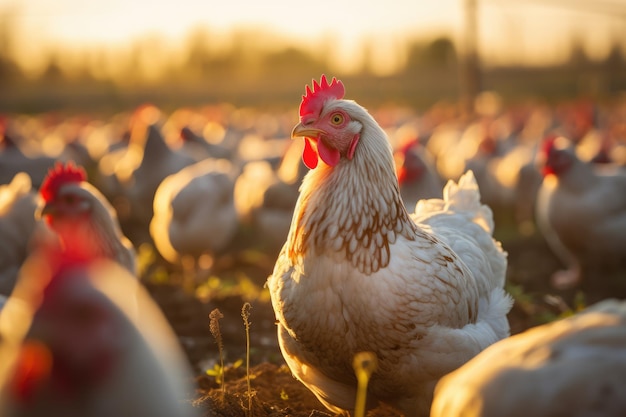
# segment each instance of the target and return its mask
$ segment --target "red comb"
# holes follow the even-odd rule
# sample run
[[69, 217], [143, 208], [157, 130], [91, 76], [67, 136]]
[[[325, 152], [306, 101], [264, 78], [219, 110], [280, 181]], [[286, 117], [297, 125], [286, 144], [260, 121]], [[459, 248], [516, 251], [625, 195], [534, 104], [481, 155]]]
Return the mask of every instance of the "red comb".
[[46, 202], [53, 200], [60, 186], [69, 183], [78, 183], [86, 180], [87, 178], [85, 171], [82, 167], [77, 166], [71, 161], [64, 165], [61, 162], [57, 162], [54, 167], [50, 169], [40, 188], [40, 194]]
[[399, 151], [400, 153], [405, 154], [414, 147], [419, 147], [420, 145], [419, 137], [416, 137], [412, 139], [407, 141], [403, 144], [400, 146]]
[[313, 80], [313, 89], [311, 90], [307, 84], [306, 89], [306, 93], [302, 98], [299, 110], [300, 117], [310, 114], [318, 114], [325, 101], [331, 98], [338, 99], [342, 99], [345, 93], [345, 89], [343, 83], [334, 77], [329, 85], [325, 75], [321, 75], [321, 79], [319, 85], [316, 80]]
[[541, 148], [541, 153], [545, 155], [548, 155], [553, 148], [554, 148], [556, 140], [560, 137], [556, 134], [550, 134], [544, 138]]

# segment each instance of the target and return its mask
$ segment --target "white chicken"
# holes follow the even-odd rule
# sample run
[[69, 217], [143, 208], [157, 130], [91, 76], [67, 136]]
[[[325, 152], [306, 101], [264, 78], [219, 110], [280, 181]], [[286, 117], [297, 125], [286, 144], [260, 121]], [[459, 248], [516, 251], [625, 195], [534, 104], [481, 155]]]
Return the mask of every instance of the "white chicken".
[[[142, 244], [150, 241], [149, 224], [153, 215], [153, 202], [156, 190], [165, 177], [199, 161], [179, 149], [176, 149], [168, 143], [163, 135], [161, 124], [162, 113], [156, 108], [150, 105], [145, 105], [136, 110], [131, 120], [131, 133], [129, 147], [122, 152], [123, 156], [115, 163], [115, 173], [116, 181], [111, 181], [111, 188], [116, 189], [115, 182], [119, 182], [122, 197], [118, 197], [118, 202], [127, 212], [120, 220], [124, 232], [137, 247]], [[110, 166], [106, 171], [111, 171]]]
[[250, 161], [244, 167], [235, 184], [235, 206], [243, 224], [251, 227], [252, 231], [257, 237], [263, 249], [275, 255], [279, 252], [288, 234], [294, 209], [298, 196], [298, 189], [307, 169], [301, 161], [302, 147], [296, 142], [292, 142], [284, 154], [279, 167], [276, 171], [267, 160]]
[[442, 378], [436, 388], [431, 417], [518, 417], [527, 416], [540, 417], [567, 416], [576, 417], [591, 416], [614, 417], [623, 416], [626, 410], [626, 349], [626, 303], [613, 300], [606, 300], [574, 316], [532, 329], [499, 342], [490, 347], [459, 369]]
[[17, 134], [14, 129], [10, 128], [9, 124], [0, 120], [0, 184], [7, 184], [18, 172], [25, 172], [30, 176], [32, 184], [35, 188], [39, 188], [47, 172], [55, 163], [55, 159], [40, 153], [33, 155], [26, 155], [20, 147], [22, 140]]
[[369, 382], [368, 407], [383, 402], [396, 407], [407, 416], [428, 415], [434, 387], [440, 377], [457, 368], [488, 346], [510, 334], [506, 315], [511, 306], [511, 298], [503, 291], [507, 256], [491, 236], [493, 227], [490, 208], [480, 204], [478, 189], [471, 173], [463, 177], [458, 186], [451, 182], [446, 187], [443, 199], [424, 203], [417, 216], [423, 223], [414, 222], [405, 208], [399, 190], [391, 147], [384, 132], [364, 108], [353, 101], [344, 100], [344, 85], [334, 78], [330, 84], [324, 76], [307, 89], [300, 106], [300, 123], [293, 128], [292, 137], [305, 137], [303, 160], [311, 170], [304, 178], [288, 238], [280, 254], [268, 284], [278, 327], [278, 338], [282, 353], [293, 374], [310, 389], [327, 408], [338, 413], [351, 412], [354, 406], [357, 385], [352, 366], [354, 354], [364, 351], [374, 352], [379, 366]]
[[131, 243], [123, 234], [120, 228], [115, 211], [108, 201], [97, 189], [87, 182], [85, 170], [70, 162], [66, 164], [58, 163], [47, 175], [39, 191], [42, 198], [42, 203], [35, 216], [42, 218], [58, 236], [64, 246], [68, 249], [81, 254], [86, 258], [100, 257], [112, 259], [124, 266], [132, 273], [136, 274], [136, 255], [135, 250]]
[[[157, 306], [129, 271], [108, 259], [86, 260], [77, 258], [70, 252], [45, 248], [31, 256], [23, 268], [17, 286], [0, 314], [0, 415], [7, 417], [99, 417], [107, 416], [128, 417], [190, 417], [196, 415], [190, 403], [185, 401], [192, 391], [192, 378], [189, 367], [172, 331]], [[142, 316], [134, 314], [137, 303]]]
[[537, 225], [553, 251], [561, 260], [568, 269], [554, 273], [551, 284], [560, 288], [565, 288], [580, 284], [585, 271], [600, 268], [609, 269], [626, 266], [626, 172], [618, 168], [610, 170], [605, 167], [601, 170], [597, 167], [580, 160], [570, 142], [565, 137], [551, 136], [545, 140], [539, 162], [543, 166], [544, 179], [538, 194], [536, 211]]
[[229, 161], [222, 159], [206, 159], [165, 178], [156, 191], [154, 202], [154, 215], [150, 224], [150, 232], [156, 248], [165, 259], [174, 264], [182, 264], [194, 268], [203, 257], [211, 264], [215, 254], [225, 248], [233, 239], [238, 227], [238, 217], [235, 209], [233, 196], [235, 169]]
[[9, 184], [0, 185], [0, 294], [9, 295], [16, 281], [20, 267], [25, 260], [30, 250], [30, 241], [36, 228], [35, 211], [37, 207], [38, 201], [36, 192], [32, 190], [31, 181], [27, 173], [17, 173]]

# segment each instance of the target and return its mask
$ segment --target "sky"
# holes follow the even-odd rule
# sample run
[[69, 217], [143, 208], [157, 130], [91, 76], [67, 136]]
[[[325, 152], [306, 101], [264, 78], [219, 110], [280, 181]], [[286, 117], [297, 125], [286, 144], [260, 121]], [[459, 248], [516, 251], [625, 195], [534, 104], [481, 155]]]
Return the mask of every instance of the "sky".
[[[293, 0], [265, 0], [261, 1], [223, 0], [111, 0], [107, 1], [89, 0], [29, 0], [20, 3], [23, 10], [24, 18], [29, 24], [39, 26], [41, 30], [63, 39], [89, 41], [122, 40], [130, 36], [136, 36], [148, 31], [158, 31], [170, 36], [181, 36], [191, 27], [200, 24], [207, 24], [213, 27], [225, 29], [237, 25], [261, 25], [299, 36], [305, 37], [331, 30], [347, 36], [370, 31], [392, 31], [414, 27], [432, 28], [441, 25], [454, 24], [459, 16], [458, 4], [460, 0], [440, 0], [436, 1], [412, 0], [369, 1], [359, 0], [317, 0], [313, 2], [300, 2]], [[0, 0], [0, 4], [10, 4], [16, 0]]]
[[[266, 28], [300, 42], [311, 43], [331, 34], [336, 41], [334, 54], [348, 62], [356, 61], [359, 42], [365, 38], [373, 42], [374, 54], [381, 63], [398, 61], [395, 45], [412, 37], [447, 34], [458, 40], [462, 39], [464, 23], [463, 6], [466, 0], [319, 0], [306, 2], [294, 0], [105, 0], [0, 0], [0, 12], [12, 6], [17, 10], [15, 26], [21, 35], [18, 48], [24, 61], [35, 61], [38, 54], [49, 45], [88, 47], [92, 45], [123, 46], [145, 34], [157, 34], [168, 44], [174, 46], [182, 42], [191, 29], [202, 26], [226, 33], [234, 28], [251, 27]], [[547, 7], [534, 1], [496, 0], [479, 0], [479, 40], [482, 54], [490, 60], [535, 62], [563, 58], [572, 33], [578, 33], [592, 55], [600, 58], [608, 52], [610, 41], [617, 34], [626, 35], [626, 19], [624, 14], [617, 16], [592, 14], [573, 8]], [[601, 0], [614, 2], [626, 12], [626, 0]], [[597, 0], [572, 0], [574, 5]]]

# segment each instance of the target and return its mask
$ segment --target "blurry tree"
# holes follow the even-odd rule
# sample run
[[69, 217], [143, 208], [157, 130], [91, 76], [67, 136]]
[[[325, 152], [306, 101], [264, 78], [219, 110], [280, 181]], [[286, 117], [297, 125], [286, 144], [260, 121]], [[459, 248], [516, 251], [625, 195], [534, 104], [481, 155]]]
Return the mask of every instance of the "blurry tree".
[[184, 72], [194, 78], [202, 78], [210, 73], [211, 67], [214, 63], [210, 54], [210, 37], [208, 31], [202, 27], [198, 27], [192, 31], [187, 39], [186, 54], [186, 58], [184, 64]]
[[609, 92], [614, 92], [626, 89], [626, 82], [621, 75], [623, 74], [626, 69], [626, 61], [621, 44], [620, 39], [616, 38], [606, 59], [603, 64], [606, 80], [606, 87]]
[[116, 71], [122, 83], [128, 85], [137, 85], [154, 83], [156, 81], [163, 81], [162, 77], [166, 72], [167, 68], [163, 60], [164, 52], [161, 46], [163, 41], [157, 36], [153, 35], [148, 35], [134, 41], [131, 48], [131, 52], [124, 58], [120, 56], [116, 61], [115, 65], [123, 68]]
[[60, 64], [61, 56], [60, 52], [56, 51], [51, 51], [49, 54], [48, 62], [41, 76], [40, 77], [40, 81], [47, 84], [56, 84], [64, 81], [66, 77], [62, 69]]
[[457, 59], [456, 50], [453, 42], [448, 37], [440, 37], [428, 43], [421, 41], [414, 41], [408, 46], [406, 66], [407, 71], [419, 68], [446, 69], [456, 69], [457, 63]]
[[590, 60], [585, 50], [582, 40], [579, 35], [573, 38], [568, 61], [568, 65], [578, 68], [585, 66], [589, 64]]
[[374, 55], [372, 41], [371, 39], [364, 39], [362, 46], [362, 62], [359, 71], [362, 75], [368, 76], [373, 74], [372, 63], [373, 58], [374, 60]]
[[457, 56], [454, 44], [448, 37], [440, 37], [431, 42], [427, 47], [425, 53], [425, 59], [427, 63], [436, 67], [445, 68], [455, 68], [457, 64]]
[[623, 71], [626, 67], [626, 62], [622, 48], [618, 39], [614, 40], [614, 41], [610, 51], [605, 62], [607, 67], [612, 70]]
[[[97, 105], [99, 100], [109, 100], [118, 105], [149, 100], [180, 103], [216, 100], [238, 103], [264, 103], [271, 100], [281, 103], [292, 99], [294, 86], [321, 73], [347, 77], [342, 73], [336, 34], [329, 32], [315, 45], [298, 44], [282, 35], [262, 28], [246, 26], [222, 34], [207, 27], [198, 27], [190, 31], [183, 45], [172, 47], [159, 34], [147, 34], [122, 47], [90, 47], [81, 51], [66, 45], [48, 47], [43, 56], [48, 58], [46, 65], [27, 77], [25, 71], [18, 63], [17, 37], [18, 7], [0, 8], [0, 93], [0, 109], [26, 108], [30, 110], [56, 106], [56, 96], [62, 96], [69, 106], [87, 102]], [[432, 39], [413, 39], [399, 46], [404, 49], [398, 54], [405, 58], [404, 66], [393, 74], [378, 75], [376, 39], [362, 39], [358, 61], [349, 66], [351, 91], [367, 93], [373, 101], [395, 100], [426, 105], [442, 98], [457, 99], [463, 95], [463, 60], [466, 56], [463, 42], [455, 43], [449, 37], [442, 36]], [[486, 67], [482, 76], [490, 87], [511, 95], [532, 91], [555, 97], [588, 91], [609, 94], [626, 89], [626, 61], [623, 40], [620, 33], [615, 36], [614, 47], [603, 62], [591, 61], [583, 46], [584, 34], [578, 34], [571, 44], [570, 60], [550, 68]], [[38, 88], [49, 84], [54, 88]], [[24, 88], [32, 83], [33, 89]]]
[[285, 48], [277, 51], [264, 54], [262, 62], [263, 72], [276, 77], [300, 77], [300, 74], [310, 73], [315, 74], [323, 72], [325, 68], [325, 64], [309, 53], [301, 49], [291, 46], [286, 46]]

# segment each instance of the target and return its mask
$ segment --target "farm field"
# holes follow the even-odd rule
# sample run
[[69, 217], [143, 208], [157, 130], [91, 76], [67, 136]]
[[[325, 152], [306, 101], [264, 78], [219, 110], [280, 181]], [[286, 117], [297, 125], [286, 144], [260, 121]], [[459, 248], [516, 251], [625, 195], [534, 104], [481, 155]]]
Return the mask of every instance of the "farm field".
[[[90, 181], [114, 206], [123, 232], [132, 242], [138, 254], [139, 277], [172, 326], [195, 372], [194, 391], [187, 397], [205, 416], [296, 416], [329, 415], [320, 402], [292, 376], [281, 355], [277, 342], [275, 319], [265, 282], [272, 271], [291, 216], [288, 204], [294, 204], [299, 183], [305, 172], [297, 142], [289, 139], [290, 128], [298, 120], [295, 112], [266, 111], [223, 104], [198, 108], [180, 108], [168, 113], [150, 105], [106, 118], [75, 116], [66, 118], [49, 112], [38, 115], [9, 115], [4, 122], [3, 158], [11, 147], [18, 147], [26, 158], [37, 159], [31, 155], [50, 158], [40, 163], [72, 160], [85, 168]], [[485, 94], [479, 113], [469, 118], [457, 112], [455, 105], [441, 104], [421, 113], [405, 107], [382, 108], [371, 111], [386, 131], [396, 152], [413, 142], [436, 155], [425, 161], [442, 183], [470, 168], [476, 171], [484, 203], [492, 208], [496, 225], [494, 235], [508, 255], [507, 289], [516, 302], [508, 316], [512, 334], [567, 316], [605, 298], [626, 298], [626, 268], [586, 269], [582, 282], [565, 289], [556, 288], [551, 282], [554, 273], [566, 267], [549, 246], [534, 219], [534, 203], [539, 182], [525, 195], [517, 186], [518, 172], [504, 172], [506, 179], [499, 178], [503, 170], [491, 169], [521, 145], [534, 150], [521, 162], [506, 162], [506, 167], [513, 171], [535, 166], [539, 146], [548, 132], [555, 131], [577, 138], [582, 151], [591, 159], [602, 153], [610, 156], [612, 165], [624, 164], [626, 103], [618, 101], [607, 105], [583, 100], [554, 105], [542, 104], [502, 105], [496, 95]], [[267, 196], [257, 196], [261, 182], [234, 191], [236, 214], [236, 226], [231, 237], [209, 253], [210, 263], [189, 263], [178, 256], [175, 261], [159, 251], [151, 227], [153, 194], [162, 180], [179, 169], [167, 173], [158, 171], [176, 155], [183, 154], [203, 160], [225, 158], [238, 168], [232, 184], [245, 179], [246, 167], [262, 163], [275, 173], [290, 170], [287, 208], [275, 214], [275, 235], [262, 228], [260, 214], [274, 209]], [[131, 161], [133, 145], [162, 162], [141, 173], [141, 158]], [[223, 350], [211, 332], [209, 315], [217, 309], [223, 316], [219, 321]], [[152, 193], [139, 194], [134, 187], [154, 174]], [[249, 302], [249, 351], [246, 347], [246, 332], [241, 309]], [[368, 413], [372, 416], [395, 416], [397, 411], [383, 406]], [[14, 173], [8, 163], [1, 168], [4, 183], [8, 183]], [[41, 167], [33, 168], [33, 189], [37, 187]], [[157, 139], [163, 145], [160, 150], [149, 149]], [[246, 358], [250, 361], [249, 377], [246, 373]], [[195, 132], [195, 144], [188, 139]], [[209, 214], [202, 222], [212, 221]]]

